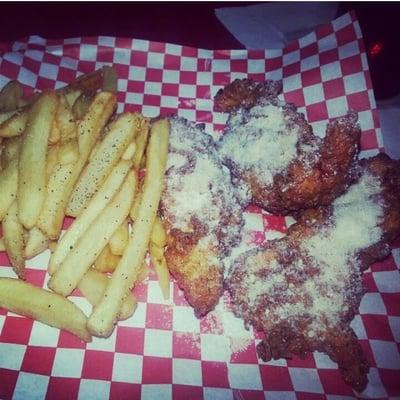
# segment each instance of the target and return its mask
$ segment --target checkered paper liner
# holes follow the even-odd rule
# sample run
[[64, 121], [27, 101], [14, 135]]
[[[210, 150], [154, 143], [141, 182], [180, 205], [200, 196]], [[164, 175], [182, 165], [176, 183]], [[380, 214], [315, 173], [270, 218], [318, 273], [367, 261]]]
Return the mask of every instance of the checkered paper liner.
[[[163, 300], [154, 274], [134, 289], [140, 305], [133, 317], [119, 324], [109, 339], [94, 338], [93, 343], [85, 344], [70, 334], [0, 309], [0, 399], [206, 399], [266, 399], [270, 400], [312, 399], [393, 398], [400, 395], [400, 274], [400, 239], [391, 254], [385, 261], [373, 265], [364, 275], [366, 293], [352, 324], [370, 364], [369, 385], [363, 394], [357, 394], [342, 382], [336, 364], [322, 353], [311, 354], [304, 360], [298, 358], [265, 362], [257, 359], [255, 346], [262, 338], [260, 334], [245, 330], [242, 322], [229, 312], [229, 299], [225, 295], [215, 311], [200, 320], [196, 318], [175, 283], [171, 282], [171, 301]], [[165, 43], [101, 36], [48, 41], [35, 35], [19, 42], [0, 44], [0, 87], [12, 79], [17, 79], [29, 90], [61, 87], [83, 73], [90, 72], [104, 65], [114, 65], [119, 77], [119, 111], [136, 110], [150, 117], [175, 113], [190, 120], [204, 123], [209, 132], [222, 130], [227, 116], [214, 111], [212, 98], [219, 89], [236, 78], [249, 77], [258, 80], [283, 78], [283, 98], [296, 104], [305, 115], [317, 134], [323, 136], [327, 121], [331, 118], [345, 114], [348, 109], [357, 110], [362, 131], [362, 156], [369, 157], [383, 150], [378, 118], [361, 31], [355, 15], [349, 13], [290, 44], [284, 50], [206, 50]], [[287, 227], [285, 218], [270, 215], [251, 205], [244, 214], [246, 238], [251, 247], [283, 234]], [[46, 271], [49, 255], [47, 251], [27, 262], [27, 280], [45, 288], [48, 278]], [[14, 276], [6, 255], [0, 252], [0, 276]], [[70, 298], [89, 314], [90, 306], [77, 291]]]

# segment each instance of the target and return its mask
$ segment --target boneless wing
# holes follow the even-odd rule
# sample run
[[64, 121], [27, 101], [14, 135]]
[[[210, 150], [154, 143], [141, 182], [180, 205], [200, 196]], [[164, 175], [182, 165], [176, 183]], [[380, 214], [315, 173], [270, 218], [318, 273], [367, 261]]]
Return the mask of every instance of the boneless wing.
[[336, 199], [332, 205], [308, 210], [301, 213], [296, 224], [291, 226], [286, 237], [270, 242], [265, 248], [252, 250], [240, 256], [235, 260], [226, 284], [233, 298], [235, 313], [257, 329], [265, 332], [265, 338], [258, 347], [259, 354], [265, 361], [295, 355], [303, 356], [309, 352], [316, 350], [326, 352], [338, 365], [344, 381], [360, 392], [367, 385], [368, 364], [350, 324], [359, 306], [363, 294], [362, 273], [370, 264], [387, 256], [390, 251], [389, 243], [400, 234], [400, 162], [381, 154], [373, 158], [360, 161], [357, 167], [357, 180], [346, 193]]
[[302, 209], [329, 204], [347, 188], [355, 179], [354, 167], [359, 150], [360, 129], [357, 123], [357, 115], [353, 112], [332, 121], [328, 124], [324, 140], [315, 135], [303, 114], [297, 112], [296, 107], [281, 100], [270, 90], [267, 95], [259, 88], [260, 84], [247, 80], [233, 82], [215, 97], [219, 104], [230, 104], [232, 107], [225, 107], [230, 113], [224, 133], [218, 143], [219, 152], [223, 163], [228, 166], [234, 176], [250, 187], [253, 202], [266, 210], [275, 214], [289, 214]]

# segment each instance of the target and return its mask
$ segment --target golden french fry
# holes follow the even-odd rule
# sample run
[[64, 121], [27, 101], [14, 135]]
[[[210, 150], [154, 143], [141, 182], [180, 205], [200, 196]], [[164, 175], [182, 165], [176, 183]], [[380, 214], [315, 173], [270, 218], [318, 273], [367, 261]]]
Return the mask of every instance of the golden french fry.
[[44, 92], [38, 98], [32, 106], [30, 110], [22, 144], [20, 149], [18, 187], [17, 196], [19, 212], [19, 217], [22, 224], [28, 229], [32, 228], [36, 223], [41, 211], [46, 195], [46, 157], [48, 141], [49, 136], [58, 102], [58, 98], [54, 92]]
[[47, 179], [46, 180], [48, 181], [54, 169], [59, 162], [59, 158], [58, 160], [59, 154], [60, 146], [57, 144], [48, 147], [46, 165], [46, 175]]
[[164, 299], [166, 300], [170, 298], [170, 276], [165, 257], [159, 258], [153, 257], [151, 250], [150, 251], [150, 252], [152, 263], [158, 278], [160, 288], [162, 292]]
[[59, 106], [58, 106], [55, 120], [60, 131], [61, 141], [66, 142], [76, 138], [77, 134], [77, 126], [73, 116], [72, 109], [67, 100], [66, 96], [60, 93], [59, 100]]
[[147, 264], [145, 260], [144, 260], [141, 266], [140, 268], [139, 266], [138, 276], [137, 274], [136, 282], [141, 282], [145, 280], [148, 276], [149, 272], [149, 269]]
[[91, 336], [86, 327], [87, 318], [79, 308], [73, 303], [67, 299], [61, 296], [30, 284], [21, 280], [9, 278], [0, 278], [0, 306], [12, 312], [29, 317], [54, 327], [68, 331], [76, 335], [83, 340], [87, 342], [91, 342]]
[[131, 142], [128, 146], [125, 151], [122, 155], [121, 158], [124, 160], [129, 160], [133, 159], [134, 153], [135, 155], [136, 148], [136, 144], [135, 142]]
[[87, 95], [92, 95], [96, 93], [100, 89], [103, 87], [104, 73], [103, 68], [93, 72], [79, 76], [76, 80], [72, 82], [61, 90], [65, 93], [69, 93], [67, 92], [72, 91], [78, 90]]
[[48, 143], [51, 145], [57, 144], [60, 141], [61, 137], [61, 133], [57, 123], [56, 119], [54, 119], [52, 125], [49, 136]]
[[[109, 278], [104, 274], [90, 268], [80, 281], [78, 285], [79, 290], [80, 290], [85, 298], [94, 306], [100, 301], [106, 287], [109, 282]], [[133, 294], [129, 293], [125, 299], [120, 311], [118, 318], [120, 320], [124, 320], [132, 316], [137, 307], [137, 301]]]
[[89, 156], [91, 150], [106, 123], [112, 114], [116, 106], [116, 97], [108, 92], [104, 92], [97, 95], [85, 117], [78, 125], [79, 149], [79, 158], [75, 164], [57, 165], [54, 170], [53, 175], [49, 180], [45, 202], [37, 225], [50, 239], [57, 239], [61, 230], [62, 224], [64, 218], [66, 206], [74, 185]]
[[144, 179], [142, 201], [139, 207], [138, 217], [133, 225], [133, 230], [127, 246], [119, 264], [113, 274], [100, 303], [95, 307], [88, 321], [88, 327], [91, 332], [102, 337], [107, 337], [112, 333], [119, 311], [128, 291], [134, 283], [144, 259], [148, 246], [162, 191], [167, 157], [170, 125], [168, 120], [158, 120], [152, 125], [150, 138], [147, 153], [146, 175]]
[[18, 108], [20, 100], [23, 95], [23, 90], [22, 86], [18, 81], [12, 80], [5, 85], [0, 92], [0, 112], [14, 110]]
[[122, 255], [125, 249], [129, 239], [129, 229], [128, 222], [124, 221], [114, 234], [111, 237], [109, 243], [110, 248], [111, 252], [115, 255]]
[[160, 260], [164, 257], [164, 248], [162, 247], [160, 247], [152, 242], [150, 238], [149, 248], [149, 252], [152, 259], [155, 259], [153, 258]]
[[123, 154], [126, 148], [133, 139], [137, 131], [139, 124], [139, 118], [137, 114], [125, 113], [118, 117], [113, 123], [108, 134], [104, 137], [92, 159], [82, 172], [74, 189], [71, 195], [67, 209], [68, 216], [77, 216], [86, 205], [89, 200], [99, 188]]
[[14, 201], [8, 210], [2, 222], [4, 244], [14, 270], [20, 278], [24, 278], [25, 268], [24, 248], [25, 246], [25, 233], [22, 225], [19, 220], [17, 202]]
[[90, 226], [85, 233], [64, 260], [51, 278], [48, 285], [52, 290], [67, 297], [77, 285], [82, 277], [94, 262], [101, 251], [108, 242], [111, 236], [115, 231], [127, 217], [133, 200], [137, 178], [135, 171], [131, 171], [125, 179], [121, 189]]
[[161, 219], [157, 214], [154, 224], [151, 236], [151, 242], [158, 246], [158, 247], [162, 248], [166, 246], [167, 239], [167, 235], [164, 227], [162, 223]]
[[117, 192], [122, 184], [129, 170], [131, 163], [127, 161], [120, 161], [114, 168], [96, 195], [91, 200], [88, 204], [87, 207], [77, 218], [62, 237], [50, 259], [49, 266], [49, 273], [52, 275], [65, 259], [67, 255], [75, 245], [95, 219], [103, 210]]
[[100, 253], [98, 257], [96, 259], [94, 263], [94, 267], [97, 271], [105, 273], [108, 272], [113, 272], [115, 269], [121, 257], [118, 255], [116, 255], [111, 252], [109, 244], [107, 244]]
[[88, 110], [93, 100], [93, 96], [88, 96], [84, 94], [81, 94], [76, 100], [73, 104], [72, 109], [72, 113], [75, 119], [75, 120], [79, 120], [83, 119], [84, 116]]
[[141, 204], [142, 198], [142, 186], [140, 181], [139, 184], [131, 210], [129, 215], [132, 221], [136, 221], [140, 204]]
[[4, 169], [0, 171], [0, 221], [3, 220], [7, 211], [16, 198], [18, 186], [18, 155], [12, 159]]
[[61, 165], [70, 164], [76, 162], [79, 158], [79, 149], [78, 142], [76, 138], [67, 141], [60, 145], [58, 155], [58, 159]]
[[72, 108], [77, 99], [82, 95], [82, 92], [78, 89], [71, 89], [65, 90], [65, 88], [64, 88], [57, 90], [57, 92], [63, 94], [65, 97], [72, 110]]
[[12, 137], [21, 135], [24, 131], [28, 120], [29, 111], [25, 109], [20, 111], [14, 112], [12, 116], [2, 122], [0, 126], [0, 137]]
[[145, 118], [142, 118], [140, 128], [135, 140], [136, 144], [136, 150], [133, 159], [133, 164], [136, 169], [139, 169], [140, 166], [144, 155], [148, 139], [149, 131], [149, 120]]
[[28, 259], [32, 258], [39, 254], [48, 248], [49, 240], [37, 227], [33, 227], [28, 233], [27, 237], [26, 244], [24, 251], [24, 258]]
[[6, 111], [0, 112], [0, 125], [4, 122], [8, 120], [13, 116], [18, 113], [18, 110], [13, 110], [11, 111]]
[[44, 232], [49, 239], [56, 240], [60, 234], [65, 213], [65, 209], [69, 192], [68, 190], [71, 185], [70, 182], [74, 174], [76, 165], [72, 164], [66, 164], [64, 165], [57, 163], [54, 167], [48, 179], [47, 186], [46, 195], [42, 209], [36, 224], [42, 232]]
[[3, 139], [2, 143], [1, 162], [1, 167], [4, 169], [10, 163], [12, 159], [19, 155], [19, 151], [21, 142], [22, 140], [21, 136], [17, 137]]

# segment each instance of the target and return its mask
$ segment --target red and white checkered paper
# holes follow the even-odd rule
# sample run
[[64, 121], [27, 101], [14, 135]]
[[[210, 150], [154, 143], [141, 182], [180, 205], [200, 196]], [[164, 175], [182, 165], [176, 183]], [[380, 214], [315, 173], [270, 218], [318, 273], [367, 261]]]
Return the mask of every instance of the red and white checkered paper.
[[[70, 334], [0, 309], [0, 399], [206, 399], [255, 399], [280, 400], [305, 399], [399, 398], [400, 392], [400, 273], [400, 239], [392, 253], [385, 261], [374, 265], [363, 275], [367, 291], [362, 301], [359, 312], [352, 323], [370, 364], [369, 385], [361, 396], [342, 382], [336, 365], [321, 353], [315, 353], [304, 359], [279, 360], [265, 363], [257, 359], [255, 347], [261, 336], [250, 331], [241, 348], [237, 348], [238, 338], [246, 334], [240, 321], [231, 317], [222, 301], [217, 311], [200, 320], [196, 319], [176, 285], [171, 282], [172, 300], [164, 303], [154, 275], [134, 289], [140, 303], [134, 316], [120, 323], [111, 337], [85, 344]], [[383, 149], [379, 123], [361, 31], [354, 13], [349, 13], [292, 43], [282, 50], [206, 50], [165, 43], [102, 36], [59, 40], [48, 40], [35, 36], [17, 42], [0, 45], [0, 86], [15, 78], [25, 85], [27, 90], [57, 88], [66, 84], [82, 73], [90, 72], [104, 65], [114, 65], [119, 75], [119, 110], [137, 110], [150, 117], [175, 113], [190, 120], [204, 123], [209, 131], [222, 130], [227, 116], [214, 111], [212, 98], [219, 89], [236, 78], [249, 77], [258, 80], [283, 79], [283, 96], [285, 100], [295, 103], [306, 116], [317, 134], [323, 135], [327, 120], [345, 114], [348, 108], [358, 111], [362, 134], [362, 156], [371, 156]], [[254, 246], [286, 230], [285, 219], [269, 215], [256, 207], [250, 207], [245, 214], [247, 236]], [[47, 251], [28, 262], [27, 280], [45, 287], [47, 282], [46, 268], [49, 255]], [[0, 253], [0, 276], [14, 276], [5, 253]], [[75, 292], [71, 299], [89, 313], [91, 309], [85, 299]]]

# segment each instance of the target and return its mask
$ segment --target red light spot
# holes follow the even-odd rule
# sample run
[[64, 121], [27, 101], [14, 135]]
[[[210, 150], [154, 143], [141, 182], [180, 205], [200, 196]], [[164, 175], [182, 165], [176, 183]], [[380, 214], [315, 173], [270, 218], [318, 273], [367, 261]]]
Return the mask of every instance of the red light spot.
[[369, 49], [369, 55], [372, 57], [376, 57], [382, 51], [383, 47], [384, 46], [382, 42], [376, 42], [371, 45]]

